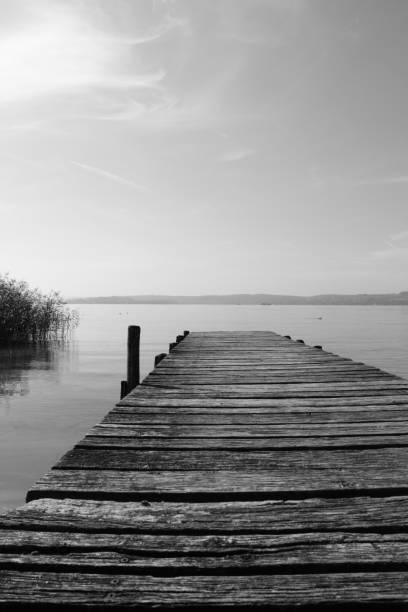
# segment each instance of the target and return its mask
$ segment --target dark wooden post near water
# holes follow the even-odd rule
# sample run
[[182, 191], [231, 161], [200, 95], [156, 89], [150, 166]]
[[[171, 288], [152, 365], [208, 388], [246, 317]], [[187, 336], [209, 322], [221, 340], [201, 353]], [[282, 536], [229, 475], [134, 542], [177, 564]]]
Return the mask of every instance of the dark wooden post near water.
[[157, 355], [156, 355], [154, 359], [154, 365], [155, 367], [168, 355], [165, 353], [161, 353]]
[[[170, 343], [169, 346], [169, 352], [170, 352], [183, 340], [185, 339], [190, 332], [188, 330], [184, 330], [183, 334], [177, 335], [176, 340], [176, 342]], [[166, 353], [162, 353], [157, 355], [156, 354], [154, 361], [154, 365], [155, 367], [159, 365], [159, 364], [167, 355]]]
[[138, 385], [139, 385], [140, 381], [140, 326], [129, 326], [128, 329], [127, 356], [127, 374], [128, 392]]
[[135, 326], [133, 325], [128, 327], [127, 354], [127, 381], [121, 381], [121, 399], [126, 395], [140, 383], [140, 326]]

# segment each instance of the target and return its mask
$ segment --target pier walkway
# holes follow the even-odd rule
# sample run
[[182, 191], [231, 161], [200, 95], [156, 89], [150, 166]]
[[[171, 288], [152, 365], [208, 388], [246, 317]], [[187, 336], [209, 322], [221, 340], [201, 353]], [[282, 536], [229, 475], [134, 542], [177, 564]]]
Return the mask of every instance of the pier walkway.
[[408, 381], [268, 331], [191, 333], [183, 339], [157, 367], [41, 479], [29, 490], [26, 505], [0, 516], [0, 608], [5, 610], [148, 609], [249, 609], [253, 607], [270, 610], [408, 610]]

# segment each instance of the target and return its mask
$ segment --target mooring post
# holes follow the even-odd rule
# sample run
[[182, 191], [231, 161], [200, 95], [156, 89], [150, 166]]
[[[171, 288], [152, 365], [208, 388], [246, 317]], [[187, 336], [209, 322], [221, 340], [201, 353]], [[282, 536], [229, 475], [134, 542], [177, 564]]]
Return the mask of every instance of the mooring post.
[[127, 394], [140, 383], [140, 326], [135, 326], [133, 325], [128, 327], [127, 357]]
[[126, 380], [122, 380], [121, 382], [120, 393], [120, 399], [122, 400], [127, 394], [127, 382]]
[[161, 353], [157, 355], [156, 355], [154, 359], [154, 365], [155, 367], [168, 355], [165, 353]]

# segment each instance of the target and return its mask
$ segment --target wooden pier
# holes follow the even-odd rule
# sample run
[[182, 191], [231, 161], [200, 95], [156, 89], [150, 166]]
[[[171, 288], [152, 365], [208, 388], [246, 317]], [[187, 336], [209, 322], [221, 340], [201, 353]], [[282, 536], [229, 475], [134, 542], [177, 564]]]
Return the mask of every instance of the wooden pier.
[[157, 367], [67, 454], [28, 491], [27, 504], [0, 517], [0, 608], [4, 610], [150, 609], [319, 610], [408, 610], [408, 382], [377, 369], [267, 331], [194, 333], [179, 338], [167, 357], [157, 360]]

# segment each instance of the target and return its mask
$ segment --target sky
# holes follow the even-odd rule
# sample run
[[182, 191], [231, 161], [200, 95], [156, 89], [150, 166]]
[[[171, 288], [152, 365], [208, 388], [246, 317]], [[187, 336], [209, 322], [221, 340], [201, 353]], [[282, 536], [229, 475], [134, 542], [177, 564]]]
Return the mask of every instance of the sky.
[[0, 270], [45, 291], [58, 290], [66, 297], [143, 294], [268, 293], [304, 294], [407, 291], [408, 287], [408, 2], [404, 0], [66, 0], [0, 0]]

